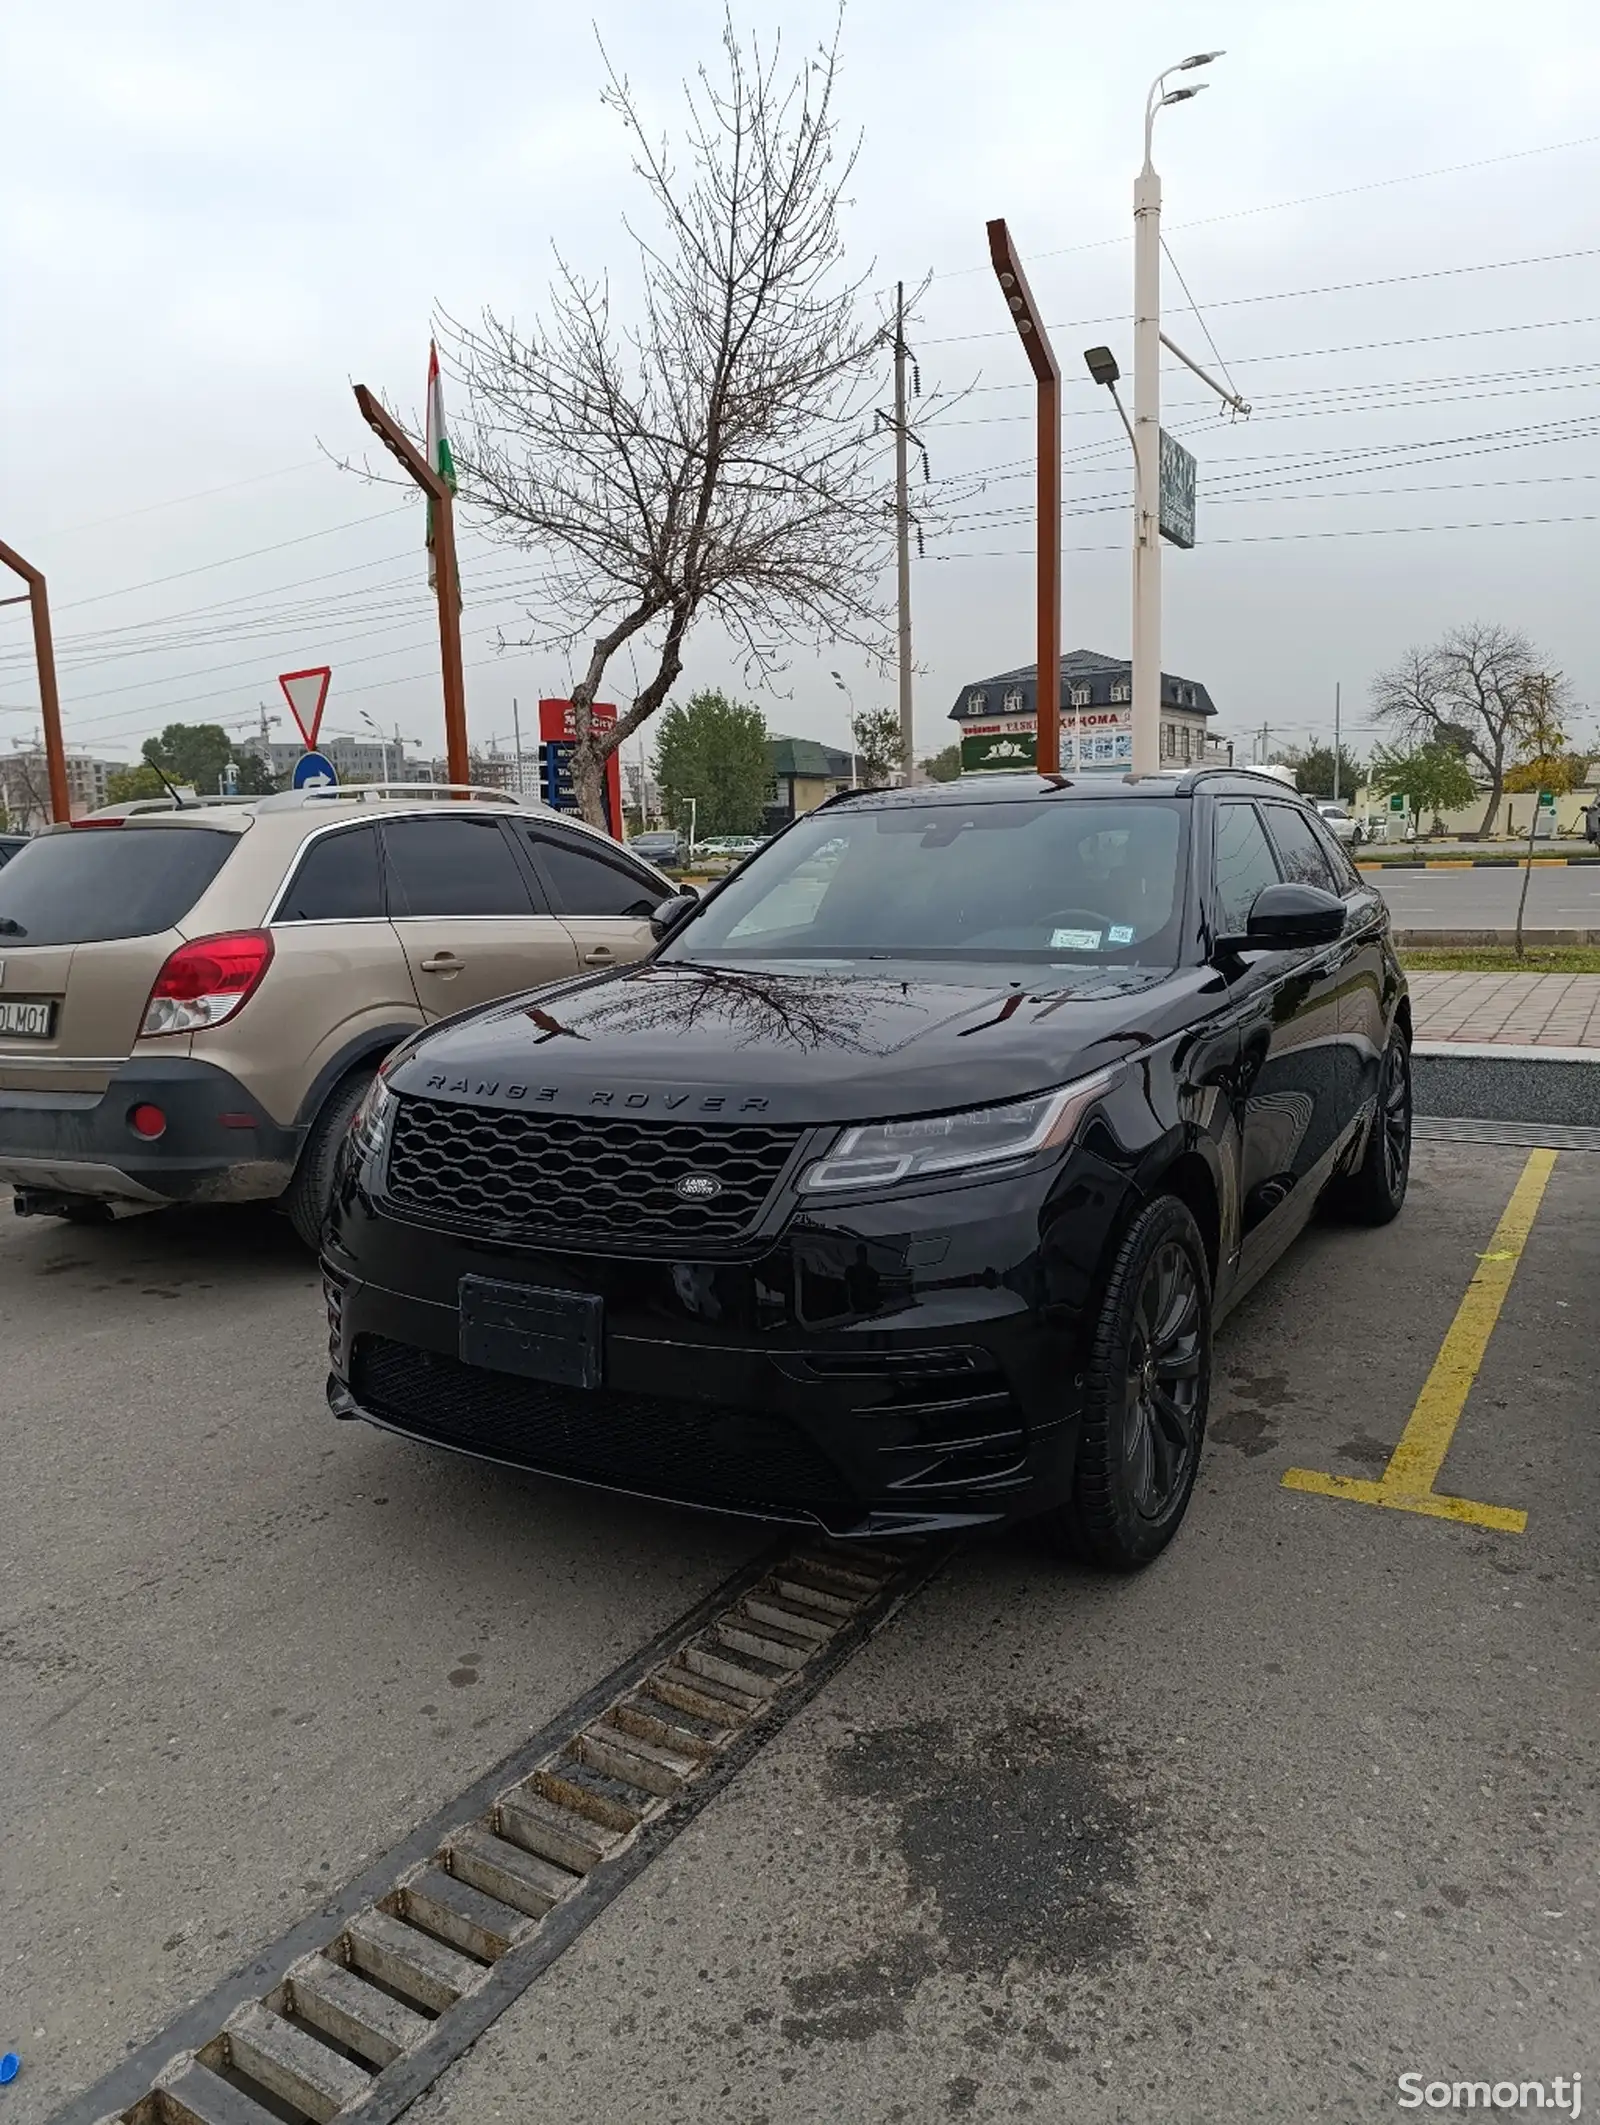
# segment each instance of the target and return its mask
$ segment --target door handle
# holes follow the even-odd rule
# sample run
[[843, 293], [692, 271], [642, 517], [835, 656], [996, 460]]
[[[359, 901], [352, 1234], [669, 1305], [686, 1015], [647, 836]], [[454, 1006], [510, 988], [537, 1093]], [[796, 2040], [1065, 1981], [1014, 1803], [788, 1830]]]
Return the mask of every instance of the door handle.
[[583, 955], [584, 963], [591, 966], [610, 965], [615, 957], [611, 948], [603, 945], [596, 945]]
[[445, 950], [419, 963], [422, 971], [448, 976], [458, 973], [465, 963], [452, 952]]

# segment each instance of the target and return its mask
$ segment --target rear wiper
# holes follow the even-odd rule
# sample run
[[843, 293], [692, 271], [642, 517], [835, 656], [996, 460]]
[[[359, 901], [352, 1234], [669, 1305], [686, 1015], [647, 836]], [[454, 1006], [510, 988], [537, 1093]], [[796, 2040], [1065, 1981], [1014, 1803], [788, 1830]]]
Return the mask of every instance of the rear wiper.
[[0, 917], [0, 935], [4, 935], [20, 937], [27, 935], [25, 927], [12, 918]]

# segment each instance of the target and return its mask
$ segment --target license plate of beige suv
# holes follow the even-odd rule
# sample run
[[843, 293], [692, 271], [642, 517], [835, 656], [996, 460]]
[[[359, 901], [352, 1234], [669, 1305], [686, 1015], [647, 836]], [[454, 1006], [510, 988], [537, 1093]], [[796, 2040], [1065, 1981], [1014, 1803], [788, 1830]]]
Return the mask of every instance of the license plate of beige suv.
[[0, 1036], [46, 1039], [52, 1035], [55, 1009], [54, 1001], [31, 1001], [9, 1000], [0, 1002]]

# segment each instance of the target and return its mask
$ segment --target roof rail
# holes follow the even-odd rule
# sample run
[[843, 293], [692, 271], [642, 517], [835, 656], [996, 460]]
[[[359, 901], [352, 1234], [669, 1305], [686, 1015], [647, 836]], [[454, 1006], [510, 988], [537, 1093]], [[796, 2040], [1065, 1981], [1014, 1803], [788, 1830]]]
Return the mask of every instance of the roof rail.
[[[244, 805], [258, 803], [260, 798], [242, 795], [225, 796], [215, 795], [184, 794], [176, 798], [166, 795], [132, 799], [101, 807], [83, 816], [89, 818], [127, 817], [150, 812], [186, 812], [228, 805]], [[64, 825], [78, 822], [59, 822]]]
[[518, 809], [546, 809], [538, 800], [529, 800], [507, 790], [481, 785], [426, 782], [390, 782], [349, 785], [316, 784], [251, 800], [262, 810], [292, 809], [320, 803], [377, 800], [413, 799], [492, 802]]

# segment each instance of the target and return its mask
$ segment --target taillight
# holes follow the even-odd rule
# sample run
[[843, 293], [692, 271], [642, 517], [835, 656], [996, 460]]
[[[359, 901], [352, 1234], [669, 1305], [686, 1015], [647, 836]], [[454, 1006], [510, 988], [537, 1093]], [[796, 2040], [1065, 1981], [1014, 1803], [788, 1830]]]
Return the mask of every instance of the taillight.
[[235, 1014], [258, 986], [274, 954], [270, 931], [255, 930], [203, 938], [185, 944], [170, 955], [152, 987], [141, 1028], [141, 1037], [177, 1034], [219, 1025]]

